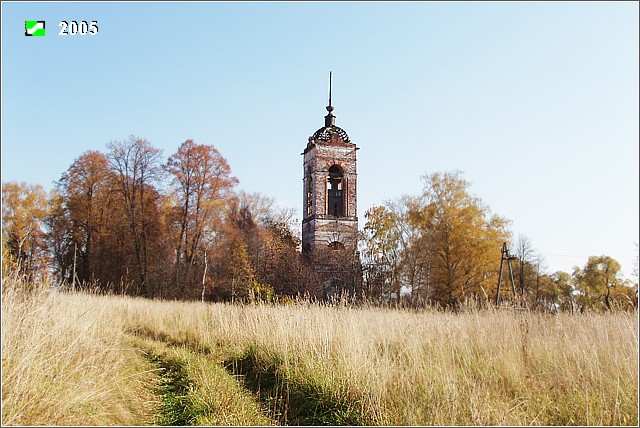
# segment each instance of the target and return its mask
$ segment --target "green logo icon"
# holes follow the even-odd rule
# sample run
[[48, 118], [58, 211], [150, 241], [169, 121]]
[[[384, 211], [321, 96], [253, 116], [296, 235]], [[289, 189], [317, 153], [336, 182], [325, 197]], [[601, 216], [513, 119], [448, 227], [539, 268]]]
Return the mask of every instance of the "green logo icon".
[[45, 36], [45, 21], [37, 21], [25, 21], [25, 36]]

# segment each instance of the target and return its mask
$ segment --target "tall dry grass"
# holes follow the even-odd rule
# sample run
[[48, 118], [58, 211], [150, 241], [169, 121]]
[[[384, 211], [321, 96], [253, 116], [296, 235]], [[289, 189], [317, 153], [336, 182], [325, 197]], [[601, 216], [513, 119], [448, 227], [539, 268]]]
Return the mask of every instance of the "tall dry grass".
[[63, 294], [41, 286], [27, 292], [20, 279], [4, 276], [3, 281], [2, 306], [2, 425], [136, 425], [148, 423], [158, 405], [153, 390], [153, 377], [147, 370], [151, 369], [128, 343], [123, 327], [124, 320], [116, 309], [122, 302], [122, 298], [79, 294]]
[[505, 310], [470, 311], [462, 314], [375, 309], [338, 308], [315, 305], [281, 306], [236, 306], [216, 304], [158, 302], [129, 310], [127, 317], [130, 327], [145, 335], [206, 350], [223, 349], [238, 353], [251, 349], [257, 359], [278, 361], [280, 373], [297, 382], [314, 385], [341, 399], [353, 400], [367, 423], [395, 425], [638, 425], [638, 314], [623, 313], [578, 315], [547, 315]]
[[132, 345], [134, 334], [176, 350], [176, 356], [186, 361], [197, 389], [211, 395], [204, 407], [217, 400], [217, 411], [201, 421], [259, 420], [242, 414], [227, 418], [234, 401], [221, 396], [233, 388], [203, 384], [225, 385], [224, 372], [204, 373], [207, 362], [183, 353], [182, 348], [218, 364], [245, 356], [277, 367], [278, 375], [298, 385], [311, 386], [336, 402], [349, 403], [363, 423], [394, 425], [638, 425], [638, 313], [547, 315], [505, 310], [468, 311], [462, 314], [370, 308], [334, 307], [305, 303], [287, 306], [254, 306], [156, 301], [121, 297], [47, 292], [24, 293], [5, 286], [2, 299], [2, 425], [137, 425], [150, 422], [159, 405], [152, 380], [144, 374], [149, 368]]

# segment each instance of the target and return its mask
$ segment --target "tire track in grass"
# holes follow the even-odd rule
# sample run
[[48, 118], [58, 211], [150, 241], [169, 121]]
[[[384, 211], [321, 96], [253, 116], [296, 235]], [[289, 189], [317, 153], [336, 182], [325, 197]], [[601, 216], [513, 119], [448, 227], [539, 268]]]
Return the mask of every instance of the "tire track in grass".
[[193, 425], [216, 426], [247, 426], [274, 425], [274, 421], [261, 412], [261, 407], [253, 394], [238, 383], [237, 379], [226, 371], [220, 364], [216, 357], [208, 352], [199, 352], [188, 347], [178, 346], [152, 340], [137, 338], [137, 346], [149, 362], [161, 371], [158, 377], [156, 391], [161, 405], [153, 420], [156, 426], [188, 426]]
[[164, 370], [160, 378], [159, 388], [162, 404], [160, 411], [155, 417], [155, 424], [162, 426], [188, 426], [193, 425], [199, 415], [189, 397], [188, 392], [192, 386], [192, 382], [188, 376], [181, 361], [164, 357], [157, 355], [150, 355], [149, 359], [151, 363]]
[[254, 393], [263, 406], [280, 425], [317, 426], [346, 426], [371, 425], [371, 421], [362, 413], [360, 404], [357, 399], [350, 400], [330, 391], [318, 384], [307, 381], [292, 379], [281, 363], [279, 356], [273, 355], [269, 358], [260, 355], [256, 348], [248, 348], [244, 355], [225, 362], [225, 366], [230, 373], [242, 376], [244, 385]]
[[[210, 371], [220, 370], [225, 380], [230, 382], [225, 386], [224, 392], [232, 397], [231, 402], [241, 397], [244, 402], [250, 397], [256, 408], [269, 415], [271, 424], [284, 425], [316, 426], [321, 425], [343, 426], [370, 425], [371, 421], [362, 412], [361, 404], [357, 397], [342, 397], [338, 391], [331, 391], [311, 380], [292, 379], [282, 365], [280, 356], [274, 355], [265, 359], [258, 348], [251, 346], [239, 355], [221, 361], [219, 358], [225, 351], [189, 341], [178, 341], [168, 336], [151, 335], [149, 331], [138, 331], [134, 332], [145, 341], [154, 343], [163, 350], [155, 351], [154, 362], [165, 370], [162, 383], [163, 408], [158, 417], [158, 425], [191, 425], [200, 420], [216, 421], [212, 425], [244, 425], [246, 419], [237, 419], [245, 412], [251, 412], [245, 404], [241, 410], [229, 409], [228, 398], [225, 412], [234, 414], [232, 418], [205, 419], [207, 411], [211, 411], [209, 403], [194, 399], [193, 389], [200, 386], [189, 377], [184, 365], [185, 358], [193, 363], [197, 358], [207, 359]], [[173, 358], [168, 358], [166, 353], [180, 349], [183, 355]], [[218, 378], [218, 383], [227, 383]], [[249, 425], [257, 425], [255, 421]]]

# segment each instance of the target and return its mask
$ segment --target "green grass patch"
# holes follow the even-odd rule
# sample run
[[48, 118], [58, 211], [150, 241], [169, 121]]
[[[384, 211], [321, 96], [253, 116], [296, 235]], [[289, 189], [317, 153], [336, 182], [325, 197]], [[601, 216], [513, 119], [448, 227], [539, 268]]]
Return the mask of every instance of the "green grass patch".
[[360, 401], [356, 398], [349, 399], [338, 390], [331, 389], [315, 378], [296, 378], [283, 356], [273, 353], [269, 353], [252, 346], [241, 355], [224, 363], [231, 373], [243, 376], [245, 386], [253, 391], [257, 395], [262, 406], [278, 424], [283, 425], [317, 426], [322, 425], [345, 426], [370, 425], [371, 421], [362, 414]]
[[160, 342], [137, 338], [138, 346], [143, 349], [149, 361], [161, 371], [157, 391], [161, 398], [162, 406], [155, 418], [155, 424], [165, 426], [254, 426], [273, 425], [272, 420], [262, 412], [253, 395], [239, 384], [234, 376], [230, 375], [221, 365], [215, 355], [195, 352], [187, 347], [172, 347]]
[[163, 370], [159, 383], [159, 388], [162, 401], [162, 407], [156, 416], [155, 424], [163, 426], [192, 426], [197, 419], [198, 415], [197, 409], [193, 406], [189, 398], [189, 391], [191, 388], [191, 382], [184, 368], [183, 364], [180, 360], [170, 359], [162, 356], [154, 355], [149, 360]]

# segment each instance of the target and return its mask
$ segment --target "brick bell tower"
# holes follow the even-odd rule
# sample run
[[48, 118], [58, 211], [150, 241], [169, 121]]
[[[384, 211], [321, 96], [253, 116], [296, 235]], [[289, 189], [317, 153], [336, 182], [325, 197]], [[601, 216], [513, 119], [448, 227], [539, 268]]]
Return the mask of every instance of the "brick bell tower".
[[346, 132], [335, 124], [331, 95], [332, 77], [330, 72], [328, 113], [324, 118], [324, 126], [319, 129], [310, 137], [304, 151], [303, 172], [303, 196], [302, 248], [305, 255], [321, 278], [324, 288], [322, 297], [326, 298], [342, 292], [355, 292], [360, 289], [362, 276], [357, 248], [358, 236], [356, 151], [360, 149], [350, 140]]

